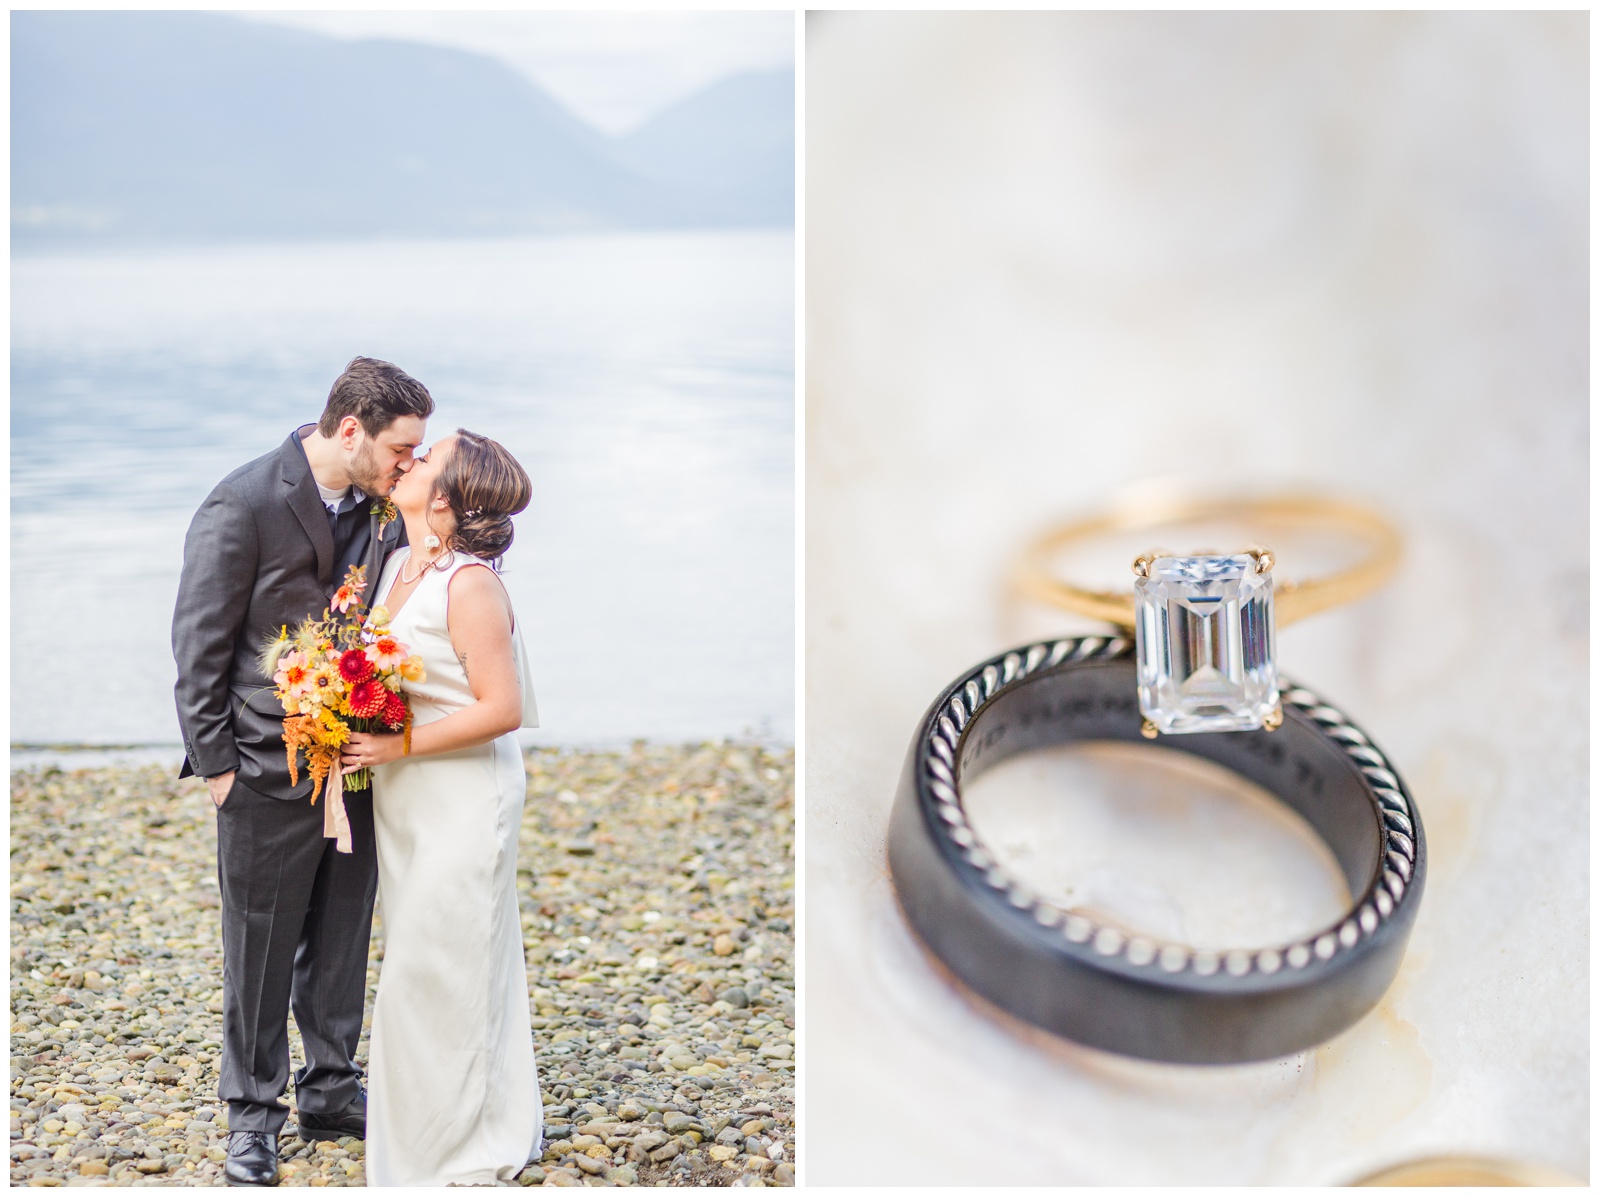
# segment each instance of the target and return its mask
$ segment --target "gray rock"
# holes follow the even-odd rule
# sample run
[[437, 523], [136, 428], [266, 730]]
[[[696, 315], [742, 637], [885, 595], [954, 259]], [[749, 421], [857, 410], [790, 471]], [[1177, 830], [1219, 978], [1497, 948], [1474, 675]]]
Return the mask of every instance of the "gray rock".
[[634, 1140], [635, 1145], [643, 1152], [650, 1152], [660, 1147], [669, 1141], [669, 1136], [659, 1131], [651, 1131], [640, 1135]]
[[[766, 926], [774, 916], [791, 923], [791, 895], [767, 866], [791, 860], [792, 804], [773, 809], [770, 794], [746, 796], [725, 762], [734, 751], [787, 771], [791, 762], [749, 748], [644, 746], [617, 753], [530, 752], [529, 795], [518, 864], [537, 884], [519, 893], [528, 938], [529, 985], [550, 995], [536, 999], [541, 1085], [564, 1096], [545, 1108], [551, 1144], [588, 1131], [613, 1149], [599, 1177], [552, 1157], [523, 1171], [523, 1184], [623, 1184], [629, 1168], [612, 1162], [624, 1144], [642, 1172], [640, 1141], [677, 1146], [668, 1163], [674, 1183], [733, 1180], [738, 1172], [708, 1164], [692, 1140], [725, 1130], [728, 1113], [767, 1098], [791, 1139], [792, 1074], [781, 1094], [753, 1079], [772, 1065], [735, 1063], [703, 1079], [643, 1069], [668, 1037], [698, 1057], [731, 1055], [718, 1041], [738, 1037], [755, 995], [770, 1015], [793, 991], [756, 978], [735, 958], [715, 958], [693, 937], [707, 912], [720, 909], [760, 931], [764, 947], [789, 954], [789, 935]], [[227, 1118], [216, 1099], [221, 959], [216, 927], [214, 814], [198, 782], [175, 783], [166, 770], [115, 769], [12, 777], [13, 1022], [42, 1038], [13, 1035], [13, 1097], [28, 1106], [13, 1148], [13, 1181], [212, 1186], [219, 1184]], [[738, 897], [660, 886], [685, 851], [709, 836], [749, 854], [751, 887]], [[279, 1144], [289, 1184], [364, 1185], [356, 1143], [342, 1145], [343, 1160], [290, 1137]], [[716, 784], [728, 795], [689, 822], [660, 794], [704, 792]], [[609, 793], [604, 845], [590, 813], [555, 800], [563, 790], [586, 794]], [[65, 1105], [84, 1107], [83, 1138], [50, 1135], [37, 1127]], [[100, 819], [76, 831], [76, 860], [64, 862], [58, 829], [91, 808]], [[691, 964], [681, 981], [666, 965], [645, 976], [627, 967], [644, 954]], [[655, 892], [661, 918], [646, 920], [640, 899], [611, 902], [605, 894]], [[99, 1152], [119, 1177], [79, 1177], [78, 1167]], [[571, 1039], [566, 1054], [548, 1050], [561, 1030], [601, 1033], [598, 1043]], [[663, 994], [674, 1017], [669, 1028], [644, 1025]], [[572, 842], [594, 842], [595, 855], [578, 861], [564, 850]], [[375, 930], [369, 985], [375, 983], [382, 947], [381, 923]], [[148, 927], [132, 928], [126, 916], [133, 909], [154, 912]], [[63, 1142], [76, 1158], [57, 1162], [49, 1153]], [[706, 1007], [705, 996], [733, 990], [730, 1001]], [[303, 1059], [297, 1029], [290, 1023], [290, 1052]], [[86, 941], [98, 942], [91, 960], [77, 959]], [[67, 1018], [81, 1024], [75, 1032], [54, 1029]], [[159, 1121], [182, 1112], [181, 1130]], [[770, 974], [788, 984], [787, 965]], [[583, 1127], [559, 1121], [577, 1112]]]

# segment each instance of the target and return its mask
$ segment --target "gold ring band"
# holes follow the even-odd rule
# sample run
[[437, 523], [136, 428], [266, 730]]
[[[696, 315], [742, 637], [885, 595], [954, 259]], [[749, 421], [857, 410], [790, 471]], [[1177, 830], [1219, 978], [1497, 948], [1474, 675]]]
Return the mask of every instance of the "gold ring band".
[[1024, 554], [1015, 579], [1020, 590], [1028, 597], [1128, 629], [1135, 627], [1135, 602], [1131, 590], [1125, 593], [1090, 590], [1064, 581], [1050, 573], [1050, 559], [1069, 545], [1109, 534], [1125, 533], [1172, 524], [1224, 519], [1249, 522], [1265, 532], [1272, 527], [1302, 529], [1310, 527], [1334, 529], [1360, 538], [1368, 549], [1366, 557], [1353, 567], [1324, 577], [1275, 583], [1276, 622], [1279, 626], [1360, 598], [1381, 586], [1394, 572], [1401, 554], [1401, 536], [1383, 516], [1368, 508], [1344, 501], [1305, 496], [1285, 496], [1268, 498], [1200, 499], [1160, 499], [1126, 504], [1104, 514], [1057, 527], [1032, 544]]
[[1562, 1187], [1582, 1186], [1584, 1182], [1570, 1175], [1545, 1167], [1512, 1161], [1466, 1156], [1441, 1156], [1421, 1159], [1387, 1168], [1350, 1183], [1356, 1187]]

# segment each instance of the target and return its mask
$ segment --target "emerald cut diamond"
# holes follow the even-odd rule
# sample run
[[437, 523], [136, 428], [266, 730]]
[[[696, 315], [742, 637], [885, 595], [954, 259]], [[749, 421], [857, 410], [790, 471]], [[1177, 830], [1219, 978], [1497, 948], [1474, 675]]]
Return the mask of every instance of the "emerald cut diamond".
[[1136, 582], [1138, 689], [1142, 714], [1160, 733], [1171, 734], [1249, 730], [1275, 725], [1279, 703], [1275, 650], [1272, 582], [1267, 559], [1249, 553], [1224, 556], [1159, 557], [1152, 559]]

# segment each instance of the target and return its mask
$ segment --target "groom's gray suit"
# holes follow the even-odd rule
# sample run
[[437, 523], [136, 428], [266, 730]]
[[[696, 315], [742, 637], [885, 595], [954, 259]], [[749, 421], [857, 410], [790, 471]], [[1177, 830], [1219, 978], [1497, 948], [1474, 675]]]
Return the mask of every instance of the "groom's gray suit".
[[336, 516], [323, 504], [300, 439], [309, 429], [299, 429], [278, 449], [234, 471], [213, 490], [190, 523], [173, 625], [177, 706], [187, 757], [182, 776], [215, 777], [236, 769], [236, 779], [217, 815], [224, 960], [224, 1038], [218, 1096], [229, 1103], [230, 1129], [279, 1133], [288, 1112], [280, 1101], [288, 1082], [287, 1016], [291, 1001], [304, 1046], [305, 1066], [296, 1073], [296, 1103], [301, 1112], [334, 1115], [361, 1095], [359, 1070], [354, 1061], [362, 1023], [376, 867], [370, 791], [345, 795], [354, 852], [341, 855], [323, 834], [323, 805], [309, 803], [311, 784], [302, 768], [298, 785], [291, 786], [282, 736], [283, 710], [256, 661], [263, 642], [325, 608], [350, 564], [366, 564], [370, 596], [386, 555], [402, 541], [400, 520], [379, 533], [375, 501], [363, 500]]

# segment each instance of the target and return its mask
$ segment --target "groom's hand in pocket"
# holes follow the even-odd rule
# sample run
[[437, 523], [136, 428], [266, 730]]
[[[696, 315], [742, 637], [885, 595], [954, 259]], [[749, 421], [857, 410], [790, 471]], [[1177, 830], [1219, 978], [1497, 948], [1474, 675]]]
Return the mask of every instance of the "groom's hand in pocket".
[[227, 773], [206, 779], [211, 799], [218, 809], [222, 806], [232, 786], [235, 776], [235, 770]]

